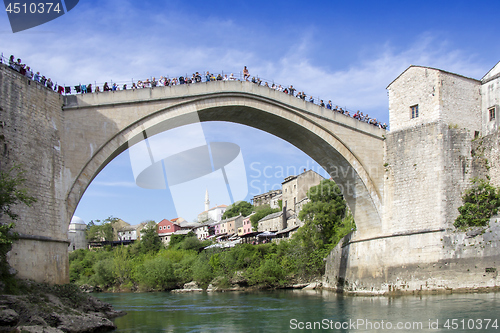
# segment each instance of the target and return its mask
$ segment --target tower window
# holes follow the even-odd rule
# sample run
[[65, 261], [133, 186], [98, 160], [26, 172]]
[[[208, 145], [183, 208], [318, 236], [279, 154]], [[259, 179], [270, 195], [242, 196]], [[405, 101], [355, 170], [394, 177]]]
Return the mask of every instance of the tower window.
[[489, 121], [491, 121], [495, 119], [496, 117], [496, 107], [490, 107], [488, 110], [489, 117]]
[[411, 119], [417, 118], [419, 115], [418, 104], [410, 107], [411, 115]]

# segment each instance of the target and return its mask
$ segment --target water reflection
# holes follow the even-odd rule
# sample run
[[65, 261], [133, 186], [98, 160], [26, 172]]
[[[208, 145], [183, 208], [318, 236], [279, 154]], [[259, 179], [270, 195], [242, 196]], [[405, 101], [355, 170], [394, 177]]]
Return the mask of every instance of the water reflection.
[[[380, 297], [346, 297], [332, 292], [300, 291], [284, 291], [260, 292], [194, 293], [182, 294], [160, 293], [96, 294], [99, 298], [112, 304], [118, 309], [127, 311], [128, 315], [115, 320], [119, 332], [257, 332], [286, 332], [310, 328], [314, 331], [359, 332], [407, 331], [416, 330], [422, 332], [441, 332], [453, 330], [443, 327], [447, 320], [459, 319], [455, 322], [459, 327], [453, 331], [462, 331], [462, 324], [466, 331], [478, 331], [479, 319], [497, 319], [500, 294], [472, 294], [409, 296], [392, 298]], [[484, 328], [486, 322], [482, 321], [483, 327], [480, 332], [496, 331], [491, 320], [489, 329]], [[467, 329], [468, 319], [474, 319], [472, 329]]]

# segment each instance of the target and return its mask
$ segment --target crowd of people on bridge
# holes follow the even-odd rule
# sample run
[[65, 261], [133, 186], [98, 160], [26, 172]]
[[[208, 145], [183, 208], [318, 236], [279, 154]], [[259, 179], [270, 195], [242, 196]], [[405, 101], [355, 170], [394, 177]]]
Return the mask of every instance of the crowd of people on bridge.
[[[61, 94], [65, 93], [65, 88], [56, 84], [52, 82], [51, 78], [48, 78], [38, 72], [33, 71], [29, 65], [23, 64], [20, 58], [15, 59], [14, 55], [10, 55], [8, 62], [8, 66], [19, 73], [36, 82], [43, 85], [52, 90], [56, 91]], [[3, 63], [4, 61], [3, 57], [0, 58], [0, 63]]]
[[[243, 80], [267, 87], [315, 104], [325, 108], [352, 118], [371, 124], [380, 128], [387, 129], [387, 123], [382, 123], [358, 110], [354, 113], [337, 106], [334, 107], [330, 99], [326, 104], [322, 99], [315, 103], [315, 99], [310, 95], [308, 99], [304, 91], [299, 91], [291, 85], [288, 87], [273, 83], [261, 80], [259, 77], [251, 76], [247, 67], [248, 66], [244, 66], [242, 76], [240, 72], [237, 78], [232, 72], [228, 77], [228, 74], [214, 74], [207, 71], [204, 75], [198, 72], [194, 73], [190, 77], [187, 75], [172, 78], [161, 76], [158, 80], [154, 77], [130, 83], [132, 85], [114, 83], [110, 84], [106, 81], [102, 86], [102, 92], [122, 90], [152, 88], [160, 86], [173, 86], [178, 85], [217, 81], [239, 81]], [[50, 78], [47, 78], [38, 72], [34, 73], [30, 67], [22, 63], [21, 59], [16, 59], [12, 54], [8, 62], [10, 67], [25, 76], [61, 94], [72, 94], [72, 87], [66, 86], [63, 87], [53, 83]], [[97, 93], [101, 92], [101, 88], [96, 84], [94, 88], [91, 84], [81, 84], [73, 86], [76, 93]]]
[[[377, 119], [369, 117], [367, 114], [364, 114], [358, 110], [358, 111], [351, 115], [349, 111], [337, 106], [333, 107], [332, 101], [330, 99], [326, 105], [322, 99], [317, 103], [320, 107], [324, 107], [327, 109], [332, 110], [332, 112], [337, 112], [349, 117], [371, 124], [380, 128], [387, 129], [387, 124], [377, 121]], [[266, 81], [263, 85], [276, 90], [296, 97], [308, 102], [315, 103], [313, 95], [308, 98], [304, 91], [299, 91], [295, 94], [296, 89], [291, 85], [287, 88], [281, 85], [277, 85], [273, 83], [270, 87]], [[262, 81], [258, 78], [252, 77], [251, 82], [261, 86]]]

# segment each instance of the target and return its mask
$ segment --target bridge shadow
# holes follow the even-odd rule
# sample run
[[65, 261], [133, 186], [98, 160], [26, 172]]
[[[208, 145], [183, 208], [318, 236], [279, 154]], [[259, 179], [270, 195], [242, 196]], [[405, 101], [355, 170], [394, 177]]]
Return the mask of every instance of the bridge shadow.
[[341, 240], [342, 246], [341, 244], [341, 248], [340, 263], [338, 269], [337, 285], [336, 290], [339, 293], [343, 293], [347, 282], [346, 276], [347, 272], [347, 268], [350, 251], [350, 247], [349, 245], [355, 231], [352, 231]]

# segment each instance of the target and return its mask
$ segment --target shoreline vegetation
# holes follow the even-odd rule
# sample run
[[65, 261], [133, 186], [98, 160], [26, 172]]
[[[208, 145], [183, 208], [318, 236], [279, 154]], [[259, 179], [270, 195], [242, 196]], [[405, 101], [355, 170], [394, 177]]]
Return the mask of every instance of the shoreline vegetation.
[[[332, 180], [324, 180], [318, 185], [310, 188], [307, 194], [311, 201], [304, 206], [299, 215], [304, 224], [290, 239], [255, 245], [243, 243], [230, 248], [206, 248], [213, 243], [209, 241], [200, 241], [192, 232], [185, 235], [172, 235], [168, 247], [162, 243], [153, 224], [143, 229], [140, 240], [126, 246], [112, 247], [108, 245], [96, 250], [77, 250], [70, 253], [70, 281], [89, 290], [100, 290], [109, 292], [164, 291], [184, 288], [185, 284], [194, 283], [202, 290], [212, 289], [217, 290], [240, 288], [264, 289], [290, 288], [296, 285], [302, 285], [320, 281], [325, 269], [325, 259], [341, 239], [355, 228], [355, 223], [338, 186]], [[106, 225], [98, 226], [104, 230]]]
[[214, 248], [202, 250], [206, 244], [189, 235], [178, 242], [156, 251], [152, 250], [142, 253], [139, 242], [127, 247], [106, 248], [97, 250], [78, 250], [70, 253], [70, 282], [76, 284], [86, 292], [134, 292], [167, 291], [179, 292], [179, 290], [194, 291], [258, 290], [263, 289], [304, 288], [312, 283], [319, 286], [324, 270], [324, 259], [331, 250], [331, 245], [318, 250], [313, 247], [306, 248], [298, 239], [257, 245], [239, 244], [229, 249]]

